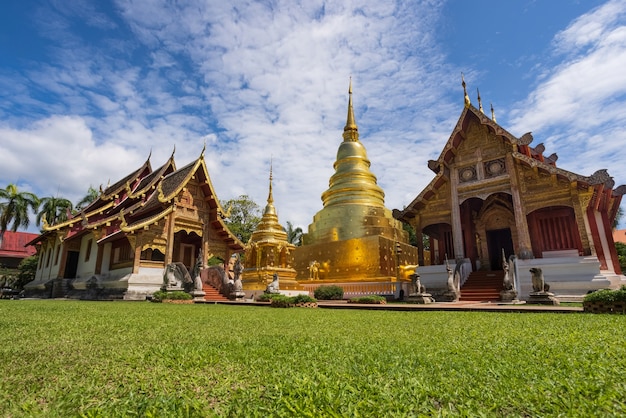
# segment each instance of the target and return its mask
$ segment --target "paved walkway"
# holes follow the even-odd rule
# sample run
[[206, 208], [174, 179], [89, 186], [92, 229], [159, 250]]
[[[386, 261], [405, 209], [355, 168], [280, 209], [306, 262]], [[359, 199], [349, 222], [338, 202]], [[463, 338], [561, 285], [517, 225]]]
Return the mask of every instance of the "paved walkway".
[[[379, 304], [363, 304], [347, 303], [347, 301], [318, 301], [318, 308], [327, 309], [354, 309], [377, 310], [400, 311], [480, 311], [503, 312], [541, 312], [564, 313], [579, 313], [583, 312], [583, 307], [542, 305], [533, 305], [524, 303], [516, 304], [495, 303], [470, 301], [456, 302], [437, 302], [429, 304], [390, 303], [378, 305]], [[203, 302], [201, 301], [196, 303], [244, 305], [255, 306], [269, 306], [269, 303], [260, 303], [248, 301], [236, 302], [238, 301], [217, 302], [209, 301]]]

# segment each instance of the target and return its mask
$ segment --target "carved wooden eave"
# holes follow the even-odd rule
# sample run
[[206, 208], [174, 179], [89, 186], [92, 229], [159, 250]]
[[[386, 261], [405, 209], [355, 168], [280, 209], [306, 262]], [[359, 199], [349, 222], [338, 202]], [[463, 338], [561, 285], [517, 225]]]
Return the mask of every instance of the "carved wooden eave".
[[134, 223], [129, 225], [125, 220], [120, 225], [120, 230], [124, 232], [131, 233], [140, 229], [145, 229], [157, 223], [162, 219], [173, 211], [175, 207], [173, 205], [168, 207], [164, 210], [157, 214]]
[[414, 218], [420, 209], [426, 206], [426, 202], [435, 195], [440, 187], [448, 181], [445, 170], [440, 170], [431, 181], [413, 201], [403, 210], [394, 210], [393, 213], [394, 218], [406, 222]]
[[53, 231], [60, 230], [67, 227], [72, 228], [76, 224], [85, 222], [90, 217], [102, 214], [105, 211], [113, 206], [115, 202], [110, 202], [103, 206], [98, 208], [89, 213], [85, 213], [84, 210], [77, 214], [73, 218], [57, 224], [51, 225], [47, 225], [47, 221], [42, 228], [45, 231]]
[[599, 170], [590, 176], [584, 176], [562, 169], [548, 163], [545, 163], [533, 158], [518, 152], [513, 152], [512, 156], [516, 159], [525, 163], [531, 168], [540, 170], [568, 181], [571, 183], [577, 183], [586, 186], [597, 186], [601, 185], [609, 189], [613, 189], [614, 182], [608, 173], [606, 169]]

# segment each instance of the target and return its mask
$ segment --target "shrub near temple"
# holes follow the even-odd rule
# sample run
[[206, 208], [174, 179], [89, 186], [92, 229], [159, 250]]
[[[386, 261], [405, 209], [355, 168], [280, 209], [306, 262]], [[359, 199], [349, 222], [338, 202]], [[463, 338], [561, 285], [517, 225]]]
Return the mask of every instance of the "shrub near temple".
[[620, 289], [616, 290], [603, 289], [595, 291], [586, 295], [583, 301], [583, 304], [585, 312], [589, 312], [600, 313], [604, 312], [609, 313], [626, 313], [626, 286], [622, 286]]
[[301, 294], [291, 297], [279, 294], [271, 296], [271, 306], [283, 308], [295, 306], [313, 306], [316, 304], [317, 300], [308, 296], [309, 295]]
[[350, 303], [369, 304], [386, 304], [386, 300], [383, 296], [377, 295], [370, 295], [366, 296], [363, 296], [351, 298], [348, 302]]
[[314, 292], [315, 298], [319, 300], [339, 300], [343, 299], [343, 290], [341, 287], [334, 285], [324, 285], [318, 287]]
[[191, 300], [192, 298], [191, 294], [187, 293], [183, 291], [175, 291], [171, 292], [163, 291], [156, 291], [152, 296], [152, 302], [161, 302], [164, 300]]

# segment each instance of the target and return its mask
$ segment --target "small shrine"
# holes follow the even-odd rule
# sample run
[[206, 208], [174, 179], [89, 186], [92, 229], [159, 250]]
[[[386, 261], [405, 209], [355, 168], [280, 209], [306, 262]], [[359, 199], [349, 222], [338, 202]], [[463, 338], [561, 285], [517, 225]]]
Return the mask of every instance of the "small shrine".
[[296, 271], [293, 267], [293, 252], [296, 246], [288, 242], [286, 231], [279, 223], [272, 192], [272, 171], [270, 167], [269, 190], [267, 202], [260, 222], [250, 238], [245, 248], [245, 267], [242, 273], [243, 290], [247, 293], [258, 293], [258, 291], [265, 291], [269, 285], [277, 281], [281, 290], [292, 291], [303, 289], [296, 280]]

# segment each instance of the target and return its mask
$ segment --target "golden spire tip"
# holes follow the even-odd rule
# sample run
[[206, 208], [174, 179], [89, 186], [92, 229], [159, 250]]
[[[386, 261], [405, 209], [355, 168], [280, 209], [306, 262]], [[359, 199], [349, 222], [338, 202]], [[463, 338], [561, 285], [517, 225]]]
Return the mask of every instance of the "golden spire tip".
[[469, 108], [470, 104], [471, 104], [470, 99], [467, 93], [465, 80], [464, 79], [464, 75], [465, 74], [461, 73], [462, 77], [462, 83], [464, 94], [464, 104], [466, 108]]

